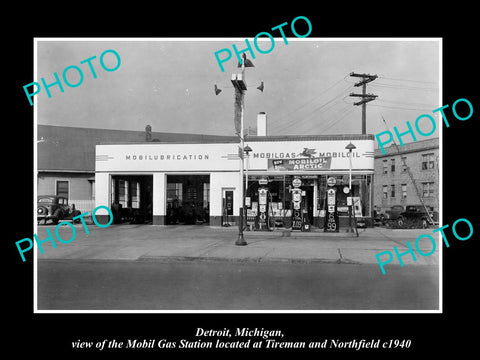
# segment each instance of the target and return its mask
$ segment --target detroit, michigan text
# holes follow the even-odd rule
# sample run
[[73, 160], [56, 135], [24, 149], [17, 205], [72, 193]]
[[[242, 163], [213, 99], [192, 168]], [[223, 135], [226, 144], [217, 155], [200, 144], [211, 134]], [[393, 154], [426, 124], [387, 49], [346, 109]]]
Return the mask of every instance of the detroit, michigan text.
[[[260, 337], [264, 339], [267, 339], [271, 337], [278, 337], [283, 338], [283, 333], [279, 330], [267, 330], [263, 328], [260, 329], [256, 328], [252, 329], [248, 328], [236, 328], [233, 336], [240, 337]], [[206, 330], [202, 328], [197, 328], [195, 336], [214, 337], [232, 337], [231, 329], [225, 328], [221, 330], [216, 330], [212, 329]]]

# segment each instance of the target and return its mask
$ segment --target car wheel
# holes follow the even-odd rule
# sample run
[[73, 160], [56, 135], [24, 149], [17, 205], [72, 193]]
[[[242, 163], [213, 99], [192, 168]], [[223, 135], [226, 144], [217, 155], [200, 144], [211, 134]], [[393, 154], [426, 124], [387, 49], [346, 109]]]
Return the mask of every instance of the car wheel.
[[53, 224], [57, 225], [60, 219], [62, 214], [60, 209], [57, 209], [54, 213], [52, 219]]
[[423, 229], [427, 229], [429, 227], [429, 223], [428, 223], [427, 219], [422, 219], [422, 227]]
[[[37, 209], [37, 214], [40, 215], [45, 215], [44, 220], [44, 224], [46, 224], [46, 216], [48, 212], [47, 208], [43, 206], [39, 206]], [[41, 222], [41, 218], [39, 221], [37, 217], [37, 224], [39, 225]]]
[[397, 223], [399, 227], [403, 227], [405, 225], [405, 221], [403, 217], [404, 216], [400, 216], [397, 220]]

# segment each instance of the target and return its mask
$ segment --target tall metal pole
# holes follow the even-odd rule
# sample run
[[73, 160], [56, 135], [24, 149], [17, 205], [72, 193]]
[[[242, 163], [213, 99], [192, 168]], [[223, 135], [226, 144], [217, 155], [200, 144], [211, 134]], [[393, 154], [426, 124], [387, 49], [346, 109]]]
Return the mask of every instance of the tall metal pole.
[[353, 205], [352, 186], [352, 157], [353, 153], [352, 150], [356, 148], [351, 142], [344, 148], [348, 150], [349, 150], [349, 195], [350, 199], [349, 212], [349, 227], [347, 231], [348, 232], [353, 232], [352, 223], [352, 209]]
[[[240, 170], [239, 197], [240, 202], [239, 213], [239, 233], [235, 245], [243, 246], [247, 244], [244, 238], [243, 231], [243, 217], [244, 201], [245, 201], [243, 193], [244, 167], [244, 103], [245, 99], [244, 94], [244, 90], [236, 90], [241, 92], [241, 113], [240, 120], [241, 118], [240, 135]], [[242, 80], [245, 81], [245, 60], [242, 63]]]
[[350, 198], [349, 213], [349, 232], [353, 232], [352, 225], [352, 208], [353, 204], [352, 187], [352, 149], [349, 149], [349, 194]]
[[352, 149], [349, 149], [350, 156], [349, 157], [349, 189], [351, 195], [352, 181]]
[[245, 172], [245, 196], [247, 196], [248, 192], [248, 178], [249, 160], [249, 153], [247, 152], [246, 154], [247, 158]]
[[[237, 135], [240, 137], [239, 156], [239, 186], [238, 190], [239, 210], [239, 219], [238, 223], [239, 227], [239, 232], [238, 237], [235, 243], [237, 245], [247, 245], [243, 235], [244, 213], [245, 204], [244, 187], [243, 180], [244, 182], [244, 156], [245, 152], [244, 135], [244, 105], [245, 91], [248, 89], [245, 81], [245, 67], [254, 67], [253, 63], [246, 58], [246, 54], [244, 52], [242, 63], [237, 66], [242, 68], [241, 74], [232, 74], [232, 78], [231, 81], [235, 89], [234, 122]], [[261, 86], [257, 88], [263, 92], [263, 81]], [[215, 92], [218, 96], [219, 90], [215, 85]], [[240, 124], [238, 124], [238, 118], [240, 118]], [[246, 183], [248, 184], [248, 179]]]

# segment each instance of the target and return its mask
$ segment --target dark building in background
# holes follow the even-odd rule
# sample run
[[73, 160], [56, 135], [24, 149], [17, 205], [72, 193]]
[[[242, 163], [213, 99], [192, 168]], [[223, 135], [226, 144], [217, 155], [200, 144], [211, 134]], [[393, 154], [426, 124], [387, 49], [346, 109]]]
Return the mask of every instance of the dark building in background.
[[431, 211], [439, 211], [439, 193], [440, 189], [439, 182], [439, 138], [433, 138], [425, 140], [407, 143], [403, 147], [392, 145], [385, 149], [387, 154], [383, 154], [380, 149], [375, 149], [375, 166], [374, 203], [378, 212], [383, 212], [395, 205], [400, 205], [404, 207], [408, 205], [421, 205], [422, 201]]
[[152, 132], [152, 127], [148, 124], [144, 131], [134, 131], [103, 129], [41, 125], [37, 126], [37, 195], [61, 195], [67, 197], [70, 203], [74, 203], [79, 210], [91, 212], [94, 208], [95, 198], [95, 146], [100, 143], [137, 142], [148, 142], [207, 141], [220, 139], [224, 136]]

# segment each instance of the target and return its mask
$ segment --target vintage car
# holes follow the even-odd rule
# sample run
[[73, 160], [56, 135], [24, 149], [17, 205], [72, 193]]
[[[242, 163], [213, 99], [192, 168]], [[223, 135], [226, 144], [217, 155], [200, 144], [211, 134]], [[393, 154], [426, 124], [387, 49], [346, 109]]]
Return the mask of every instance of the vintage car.
[[400, 214], [400, 213], [404, 212], [404, 207], [400, 205], [393, 205], [392, 207], [385, 211], [375, 212], [374, 219], [374, 225], [386, 225], [393, 222], [397, 220]]
[[383, 220], [382, 218], [384, 225], [386, 222], [393, 221], [397, 221], [401, 213], [405, 211], [404, 207], [401, 205], [393, 205], [388, 211], [387, 209], [383, 215], [382, 213], [383, 218]]
[[404, 212], [400, 213], [397, 222], [399, 227], [418, 227], [427, 228], [431, 225], [438, 225], [438, 212], [433, 211], [429, 210], [427, 214], [424, 206], [420, 205], [407, 205]]
[[41, 195], [37, 197], [37, 222], [39, 223], [43, 220], [46, 225], [47, 220], [51, 220], [56, 225], [60, 220], [69, 219], [75, 216], [80, 214], [80, 211], [76, 210], [73, 206], [69, 206], [67, 198], [61, 196], [53, 195]]

